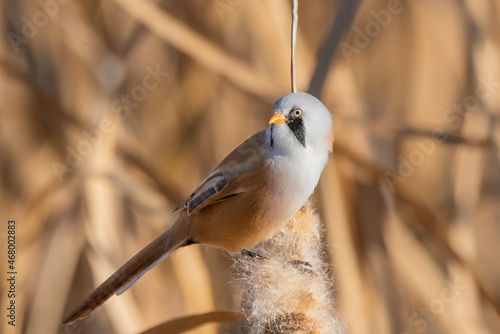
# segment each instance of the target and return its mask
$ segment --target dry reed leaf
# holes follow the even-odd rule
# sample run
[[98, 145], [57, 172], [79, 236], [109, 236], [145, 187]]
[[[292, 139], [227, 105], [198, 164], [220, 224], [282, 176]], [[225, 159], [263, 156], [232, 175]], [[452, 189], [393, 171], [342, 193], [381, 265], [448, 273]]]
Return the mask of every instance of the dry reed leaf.
[[329, 252], [333, 263], [337, 267], [336, 272], [336, 278], [338, 286], [338, 295], [341, 301], [339, 309], [350, 330], [359, 333], [371, 333], [371, 330], [366, 322], [362, 322], [356, 321], [357, 318], [368, 319], [369, 307], [367, 300], [363, 294], [363, 287], [366, 283], [359, 260], [358, 248], [352, 234], [351, 212], [348, 211], [349, 206], [347, 203], [348, 197], [343, 189], [338, 170], [332, 160], [326, 167], [322, 177], [322, 184], [320, 188], [321, 194], [323, 212], [325, 219], [326, 238]]
[[187, 316], [171, 320], [141, 333], [142, 334], [173, 334], [182, 333], [191, 330], [196, 327], [211, 322], [231, 322], [236, 321], [241, 319], [242, 317], [239, 313], [228, 311], [214, 311], [207, 313], [196, 315]]
[[450, 279], [465, 287], [461, 292], [456, 301], [450, 304], [450, 318], [455, 319], [460, 319], [460, 327], [458, 330], [468, 333], [475, 334], [486, 334], [490, 332], [485, 324], [484, 314], [483, 316], [484, 309], [482, 305], [480, 292], [474, 281], [474, 276], [469, 272], [456, 263], [450, 262], [448, 265], [449, 275]]
[[[32, 301], [29, 306], [31, 314], [24, 332], [29, 334], [48, 333], [56, 333], [60, 325], [59, 319], [63, 317], [63, 312], [66, 301], [65, 296], [69, 293], [79, 256], [84, 244], [84, 237], [81, 226], [72, 223], [68, 217], [62, 217], [61, 221], [48, 241], [49, 247], [43, 267], [43, 270], [38, 277], [38, 287]], [[77, 238], [73, 237], [76, 235], [80, 236]], [[59, 270], [62, 267], [64, 271]]]
[[[464, 259], [469, 263], [473, 263], [477, 255], [476, 242], [478, 241], [474, 232], [476, 224], [474, 214], [480, 201], [480, 190], [482, 183], [485, 160], [485, 152], [476, 148], [464, 147], [459, 147], [455, 155], [454, 186], [454, 198], [457, 209], [457, 215], [453, 224], [450, 228], [450, 243], [459, 256]], [[464, 125], [463, 132], [470, 128], [487, 130], [487, 123], [481, 121], [481, 117], [484, 121], [484, 115], [471, 115]]]
[[[444, 287], [445, 277], [442, 270], [428, 252], [402, 223], [399, 218], [393, 213], [389, 214], [384, 234], [385, 242], [388, 248], [388, 253], [397, 271], [407, 283], [413, 294], [425, 305], [434, 299], [439, 297]], [[454, 322], [447, 317], [440, 317], [437, 321], [442, 322], [442, 326], [452, 333], [459, 329], [458, 322]], [[425, 272], [425, 275], [420, 274]]]
[[[123, 236], [122, 226], [118, 220], [115, 203], [116, 193], [116, 188], [112, 181], [101, 177], [92, 177], [92, 173], [112, 173], [115, 164], [114, 155], [116, 134], [110, 133], [105, 138], [102, 145], [94, 148], [94, 152], [89, 158], [85, 167], [89, 176], [84, 182], [83, 187], [85, 194], [89, 219], [86, 227], [87, 237], [96, 253], [113, 255], [120, 247]], [[131, 296], [125, 295], [118, 300], [112, 300], [107, 303], [107, 308], [113, 328], [120, 332], [137, 331], [145, 325]], [[104, 259], [93, 257], [90, 261], [97, 287], [103, 281], [116, 269]]]
[[[418, 324], [418, 328], [425, 328], [433, 326], [432, 322], [439, 323], [446, 332], [452, 333], [464, 330], [468, 333], [485, 333], [480, 321], [469, 321], [474, 317], [473, 313], [466, 314], [452, 314], [461, 309], [460, 305], [468, 305], [468, 310], [473, 299], [478, 294], [474, 292], [474, 284], [471, 276], [462, 269], [459, 264], [453, 261], [447, 262], [452, 271], [446, 276], [437, 260], [433, 258], [428, 249], [412, 235], [411, 231], [402, 224], [401, 220], [394, 211], [394, 205], [388, 205], [392, 208], [388, 215], [386, 227], [384, 234], [385, 241], [388, 246], [388, 253], [397, 270], [408, 283], [421, 304], [428, 306], [431, 316], [426, 318], [425, 323]], [[417, 324], [412, 315], [408, 318], [407, 329]], [[439, 316], [446, 310], [451, 316]], [[389, 196], [386, 191], [385, 199]]]
[[348, 31], [357, 13], [362, 0], [345, 0], [340, 2], [339, 6], [329, 33], [323, 44], [322, 49], [318, 51], [316, 68], [310, 80], [308, 91], [313, 95], [317, 96], [321, 96], [325, 81], [333, 58], [344, 36]]
[[214, 297], [211, 290], [210, 283], [210, 277], [207, 266], [203, 259], [201, 248], [194, 246], [182, 250], [176, 255], [171, 257], [171, 261], [179, 283], [179, 288], [182, 293], [186, 311], [189, 314], [198, 314], [203, 312], [207, 312], [214, 309]]

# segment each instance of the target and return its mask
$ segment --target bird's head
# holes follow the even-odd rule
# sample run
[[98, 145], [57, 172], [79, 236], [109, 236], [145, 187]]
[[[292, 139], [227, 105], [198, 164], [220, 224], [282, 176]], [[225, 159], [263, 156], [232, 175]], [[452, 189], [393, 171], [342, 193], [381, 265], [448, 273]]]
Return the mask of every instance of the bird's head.
[[331, 150], [333, 142], [332, 117], [330, 113], [320, 100], [310, 94], [302, 92], [289, 94], [284, 96], [275, 102], [274, 107], [274, 114], [269, 123], [269, 134], [272, 145], [286, 150], [300, 148], [319, 150]]

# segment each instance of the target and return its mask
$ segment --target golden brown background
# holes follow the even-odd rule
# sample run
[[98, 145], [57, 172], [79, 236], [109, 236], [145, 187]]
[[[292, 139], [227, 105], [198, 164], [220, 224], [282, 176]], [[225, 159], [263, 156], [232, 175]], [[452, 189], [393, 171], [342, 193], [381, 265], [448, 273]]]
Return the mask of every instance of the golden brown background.
[[[0, 48], [0, 199], [1, 237], [0, 268], [2, 275], [0, 332], [5, 333], [137, 333], [172, 319], [217, 310], [238, 310], [238, 288], [230, 284], [231, 261], [218, 250], [202, 246], [187, 247], [157, 267], [124, 295], [112, 298], [94, 317], [63, 329], [60, 319], [120, 265], [173, 222], [171, 211], [232, 148], [267, 124], [274, 100], [289, 92], [289, 49], [290, 1], [280, 0], [151, 1], [141, 0], [56, 0], [44, 1], [1, 1]], [[302, 0], [299, 5], [297, 76], [299, 90], [307, 90], [314, 72], [326, 75], [318, 93], [334, 116], [336, 147], [316, 192], [316, 205], [325, 222], [325, 240], [338, 285], [336, 306], [352, 333], [500, 333], [500, 43], [500, 0], [402, 0], [350, 2]], [[7, 270], [6, 235], [8, 219], [17, 220], [17, 327], [7, 326], [5, 277]], [[337, 26], [349, 30], [333, 59], [317, 61], [318, 54], [336, 45], [326, 41], [337, 13]], [[193, 329], [190, 333], [236, 333], [235, 325], [213, 323]], [[357, 11], [350, 26], [349, 11]]]

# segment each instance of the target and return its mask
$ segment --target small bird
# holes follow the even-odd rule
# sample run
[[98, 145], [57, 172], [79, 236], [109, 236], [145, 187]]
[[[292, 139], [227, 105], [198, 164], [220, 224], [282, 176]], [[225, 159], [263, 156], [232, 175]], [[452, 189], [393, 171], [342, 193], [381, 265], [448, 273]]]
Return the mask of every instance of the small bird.
[[332, 117], [326, 107], [315, 97], [302, 91], [284, 96], [274, 103], [274, 114], [269, 122], [269, 126], [246, 140], [227, 156], [215, 169], [174, 212], [180, 215], [171, 228], [162, 234], [132, 258], [103, 283], [79, 306], [64, 319], [63, 323], [68, 324], [87, 316], [115, 293], [119, 295], [128, 289], [145, 273], [177, 249], [192, 244], [207, 244], [219, 247], [229, 252], [246, 252], [250, 255], [255, 254], [248, 250], [260, 242], [274, 235], [297, 213], [314, 191], [332, 149], [333, 143]]

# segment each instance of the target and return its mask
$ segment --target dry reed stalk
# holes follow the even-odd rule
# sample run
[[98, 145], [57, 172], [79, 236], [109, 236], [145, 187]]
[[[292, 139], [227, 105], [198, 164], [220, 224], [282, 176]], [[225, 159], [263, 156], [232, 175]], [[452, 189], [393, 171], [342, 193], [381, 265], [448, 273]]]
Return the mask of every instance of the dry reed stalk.
[[[229, 55], [221, 49], [187, 27], [183, 23], [167, 13], [159, 10], [154, 5], [146, 1], [113, 0], [118, 4], [132, 16], [141, 22], [160, 37], [181, 51], [187, 54], [206, 66], [232, 81], [237, 85], [254, 94], [272, 99], [276, 96], [282, 95], [283, 90], [270, 83], [266, 80], [260, 80], [259, 76], [255, 75], [254, 71], [241, 61]], [[199, 51], [204, 49], [204, 53]]]
[[255, 334], [266, 333], [346, 333], [346, 326], [333, 309], [333, 281], [330, 270], [323, 260], [324, 256], [321, 239], [321, 223], [319, 218], [308, 202], [295, 216], [277, 235], [255, 247], [252, 251], [265, 258], [257, 258], [242, 254], [233, 256], [236, 273], [235, 282], [242, 286], [243, 294], [242, 312], [245, 318], [241, 326], [243, 333]]

